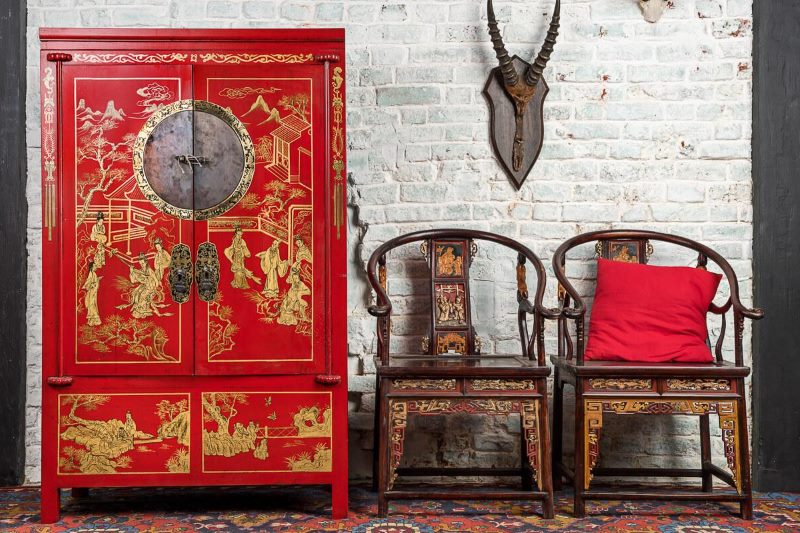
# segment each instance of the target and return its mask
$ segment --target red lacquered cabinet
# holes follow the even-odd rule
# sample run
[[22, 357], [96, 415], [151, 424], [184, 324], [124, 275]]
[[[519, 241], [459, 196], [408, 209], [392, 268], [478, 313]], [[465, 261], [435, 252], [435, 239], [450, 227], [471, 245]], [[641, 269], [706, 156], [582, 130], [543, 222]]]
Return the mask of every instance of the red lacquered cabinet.
[[43, 268], [42, 522], [58, 520], [59, 489], [89, 487], [294, 484], [331, 485], [333, 517], [347, 515], [346, 252], [344, 30], [337, 29], [243, 30], [113, 30], [41, 29]]

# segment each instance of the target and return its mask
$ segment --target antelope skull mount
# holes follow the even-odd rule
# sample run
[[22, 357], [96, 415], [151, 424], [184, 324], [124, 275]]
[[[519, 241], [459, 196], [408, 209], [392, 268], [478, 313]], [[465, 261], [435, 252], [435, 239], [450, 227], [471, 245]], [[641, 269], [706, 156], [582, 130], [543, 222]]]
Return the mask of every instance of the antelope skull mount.
[[642, 11], [644, 18], [647, 22], [654, 23], [659, 20], [669, 6], [669, 0], [637, 0]]
[[503, 41], [494, 12], [492, 0], [487, 0], [488, 29], [499, 66], [493, 69], [484, 88], [484, 95], [489, 103], [491, 120], [490, 135], [495, 155], [506, 173], [512, 180], [516, 188], [520, 188], [537, 159], [541, 150], [543, 139], [543, 103], [549, 89], [542, 75], [555, 45], [560, 23], [560, 0], [556, 0], [555, 7], [543, 46], [533, 63], [528, 63], [517, 56], [510, 57]]

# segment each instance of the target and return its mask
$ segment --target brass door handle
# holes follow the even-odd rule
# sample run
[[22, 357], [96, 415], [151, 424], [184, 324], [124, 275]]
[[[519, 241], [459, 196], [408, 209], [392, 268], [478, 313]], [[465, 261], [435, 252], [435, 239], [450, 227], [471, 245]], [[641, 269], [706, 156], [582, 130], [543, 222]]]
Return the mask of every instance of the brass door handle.
[[190, 289], [193, 279], [192, 272], [193, 267], [191, 257], [191, 252], [188, 246], [184, 244], [177, 244], [172, 250], [168, 278], [171, 295], [174, 301], [180, 304], [189, 301]]
[[198, 290], [198, 295], [201, 300], [207, 302], [211, 302], [216, 298], [220, 276], [220, 266], [216, 246], [210, 242], [204, 242], [198, 247], [195, 274]]

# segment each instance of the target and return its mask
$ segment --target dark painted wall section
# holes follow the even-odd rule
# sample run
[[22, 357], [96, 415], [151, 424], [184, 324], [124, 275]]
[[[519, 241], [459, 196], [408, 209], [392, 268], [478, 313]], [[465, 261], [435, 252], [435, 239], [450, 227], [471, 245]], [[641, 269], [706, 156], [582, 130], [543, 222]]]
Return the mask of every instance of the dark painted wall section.
[[800, 17], [800, 3], [796, 0], [756, 0], [754, 4], [754, 122], [753, 126], [754, 232], [754, 286], [756, 306], [764, 308], [767, 316], [754, 327], [753, 403], [754, 407], [753, 462], [755, 488], [762, 491], [773, 490], [800, 491]]
[[0, 324], [0, 485], [12, 485], [20, 483], [24, 477], [26, 376], [26, 279], [27, 263], [26, 240], [27, 213], [26, 190], [25, 100], [26, 90], [26, 10], [24, 0], [3, 0], [0, 4], [0, 99], [0, 207]]

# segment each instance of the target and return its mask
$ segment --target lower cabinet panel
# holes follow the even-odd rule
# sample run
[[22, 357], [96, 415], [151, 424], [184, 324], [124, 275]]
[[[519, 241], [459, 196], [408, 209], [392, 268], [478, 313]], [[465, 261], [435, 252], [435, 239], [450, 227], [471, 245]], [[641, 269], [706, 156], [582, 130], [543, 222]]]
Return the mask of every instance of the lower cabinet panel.
[[330, 392], [257, 392], [205, 391], [200, 394], [203, 409], [202, 422], [202, 473], [309, 472], [332, 472], [332, 409]]
[[100, 392], [90, 387], [78, 393], [57, 395], [58, 431], [58, 476], [76, 476], [131, 477], [152, 475], [200, 478], [217, 475], [280, 472], [329, 473], [333, 471], [332, 451], [333, 443], [332, 393], [324, 391], [237, 391], [216, 388], [191, 392]]
[[186, 474], [190, 472], [190, 455], [194, 450], [190, 443], [191, 414], [191, 399], [189, 393], [106, 393], [98, 394], [81, 393], [77, 394], [58, 394], [58, 475], [73, 475]]

